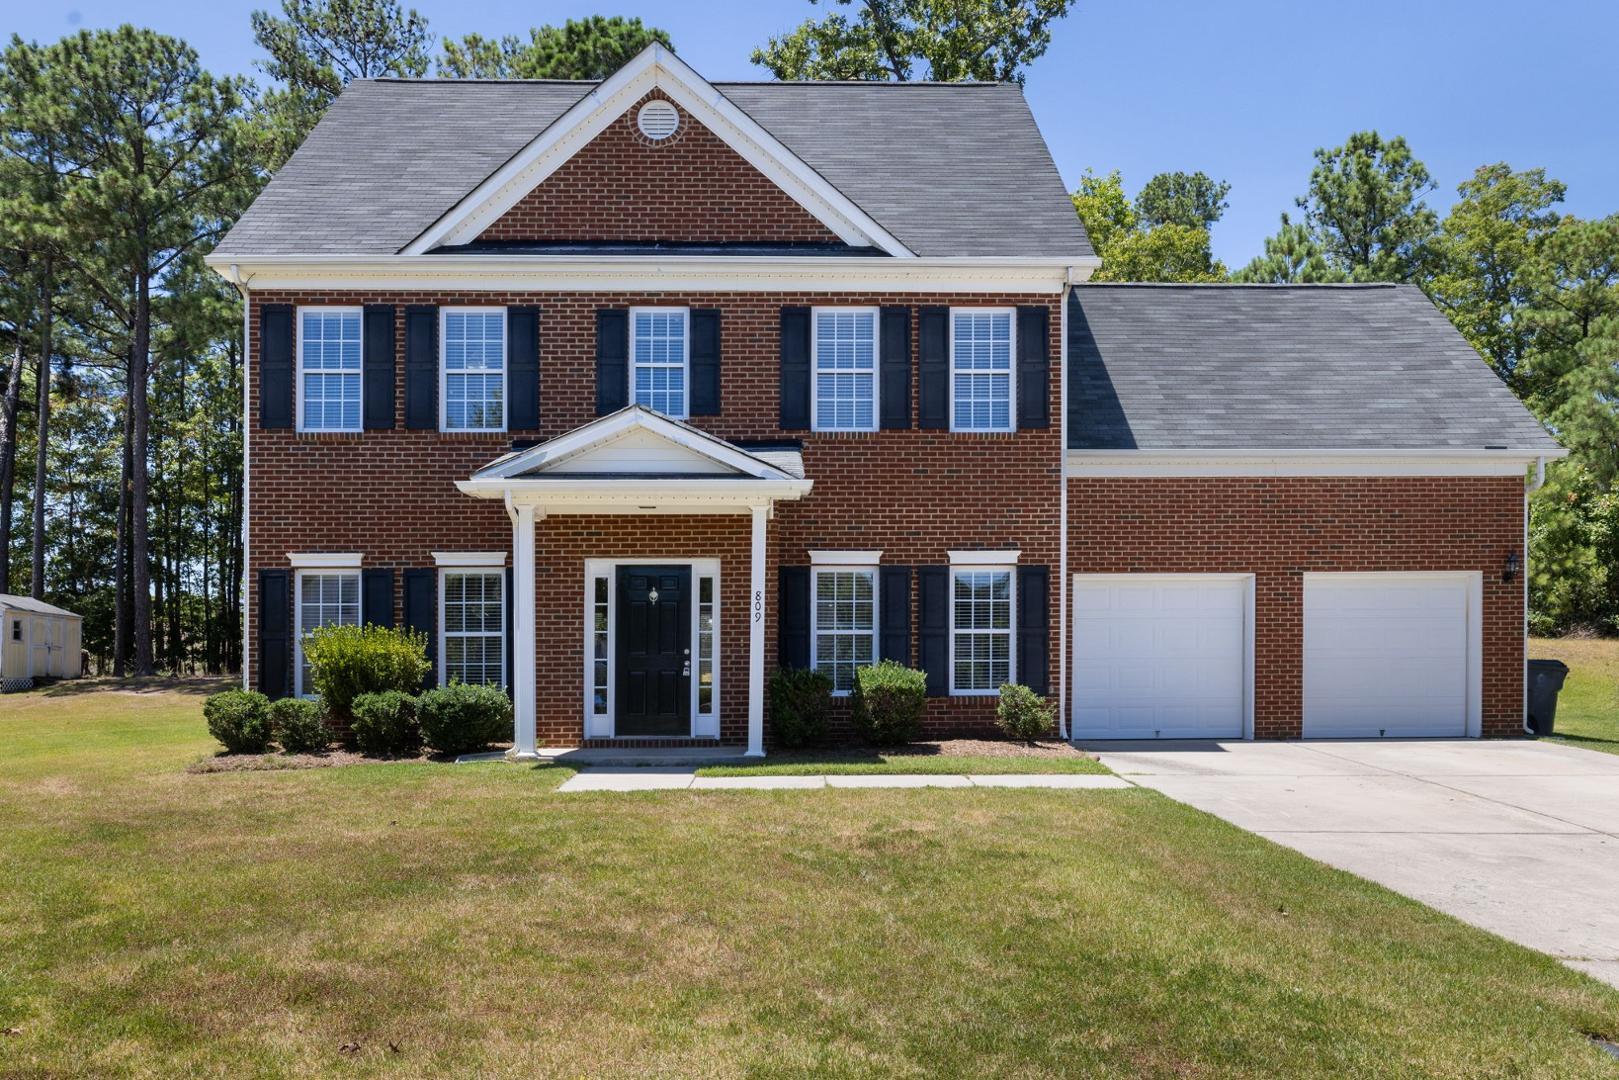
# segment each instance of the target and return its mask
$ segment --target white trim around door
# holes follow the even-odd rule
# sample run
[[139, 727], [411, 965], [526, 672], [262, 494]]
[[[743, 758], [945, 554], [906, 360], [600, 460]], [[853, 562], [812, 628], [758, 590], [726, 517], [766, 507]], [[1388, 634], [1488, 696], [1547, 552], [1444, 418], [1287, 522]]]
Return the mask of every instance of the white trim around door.
[[[631, 558], [586, 559], [583, 587], [583, 661], [582, 703], [585, 738], [615, 738], [616, 627], [617, 573], [620, 566], [689, 566], [692, 577], [691, 629], [692, 671], [690, 682], [690, 738], [719, 738], [721, 679], [720, 559], [648, 556]], [[605, 625], [605, 640], [598, 641], [598, 625]], [[709, 676], [706, 698], [702, 678], [705, 670]]]
[[[1224, 737], [1254, 738], [1255, 606], [1255, 575], [1239, 573], [1175, 574], [1096, 574], [1076, 573], [1072, 575], [1070, 668], [1068, 683], [1071, 697], [1068, 703], [1071, 739], [1097, 741], [1102, 737], [1086, 732], [1094, 729], [1082, 721], [1081, 707], [1087, 694], [1084, 651], [1087, 647], [1086, 621], [1086, 597], [1097, 586], [1160, 586], [1223, 585], [1240, 590], [1241, 623], [1240, 662], [1241, 707], [1240, 730], [1233, 730]], [[1148, 644], [1147, 652], [1159, 651], [1162, 644], [1157, 637], [1159, 626], [1153, 626], [1154, 640]], [[1113, 737], [1122, 738], [1155, 737], [1148, 732], [1123, 732]], [[1185, 734], [1165, 733], [1164, 738], [1191, 737], [1209, 737], [1189, 731]]]

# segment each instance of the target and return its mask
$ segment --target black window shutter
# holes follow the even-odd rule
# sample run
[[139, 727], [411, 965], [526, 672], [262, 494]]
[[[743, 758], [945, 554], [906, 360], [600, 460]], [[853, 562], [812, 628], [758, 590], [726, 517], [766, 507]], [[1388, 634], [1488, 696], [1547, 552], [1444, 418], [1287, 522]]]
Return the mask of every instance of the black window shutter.
[[264, 569], [259, 572], [258, 625], [259, 664], [257, 674], [258, 690], [273, 699], [284, 698], [290, 693], [292, 648], [291, 631], [292, 608], [290, 571], [283, 569]]
[[293, 306], [284, 304], [265, 304], [261, 310], [259, 372], [259, 421], [262, 429], [288, 429], [294, 426], [294, 394], [295, 382]]
[[720, 314], [719, 310], [691, 310], [690, 315], [690, 391], [689, 414], [693, 416], [711, 416], [721, 414], [720, 370], [721, 366], [721, 345]]
[[780, 426], [785, 430], [804, 430], [810, 428], [811, 330], [811, 313], [809, 307], [783, 307], [780, 312]]
[[514, 613], [515, 609], [514, 572], [512, 567], [506, 567], [505, 572], [504, 594], [505, 598], [505, 668], [508, 697], [513, 696], [514, 665]]
[[944, 307], [923, 307], [919, 315], [919, 425], [925, 429], [948, 429], [949, 423], [949, 309]]
[[606, 415], [625, 407], [628, 402], [628, 381], [629, 323], [627, 309], [598, 309], [597, 314], [596, 351], [596, 415]]
[[1024, 306], [1017, 309], [1017, 427], [1027, 429], [1043, 429], [1050, 427], [1049, 390], [1050, 364], [1048, 333], [1048, 309], [1041, 306]]
[[512, 430], [532, 430], [539, 428], [539, 331], [540, 309], [530, 306], [516, 306], [507, 308], [507, 427]]
[[391, 430], [395, 423], [395, 313], [392, 305], [366, 305], [363, 316], [363, 359], [362, 363], [363, 427], [367, 430]]
[[404, 571], [403, 610], [405, 629], [425, 634], [427, 644], [426, 654], [431, 666], [423, 681], [426, 688], [438, 683], [437, 644], [437, 571], [429, 568], [409, 568]]
[[929, 696], [948, 696], [949, 689], [949, 568], [942, 566], [918, 567], [919, 609], [919, 666], [926, 672], [926, 691]]
[[884, 566], [879, 569], [880, 607], [879, 654], [880, 659], [891, 659], [908, 666], [911, 662], [911, 572], [909, 567], [897, 566]]
[[435, 430], [438, 426], [438, 312], [435, 306], [413, 305], [406, 308], [405, 322], [406, 336], [405, 361], [405, 428], [413, 430]]
[[1018, 567], [1017, 680], [1038, 694], [1049, 694], [1049, 576], [1047, 567], [1030, 565]]
[[362, 570], [362, 623], [391, 629], [394, 625], [394, 571], [388, 568]]
[[779, 666], [783, 668], [808, 668], [810, 661], [810, 568], [801, 566], [781, 566], [779, 570], [778, 620]]
[[910, 384], [911, 380], [910, 311], [908, 307], [882, 307], [880, 315], [880, 428], [886, 430], [904, 430], [910, 428]]

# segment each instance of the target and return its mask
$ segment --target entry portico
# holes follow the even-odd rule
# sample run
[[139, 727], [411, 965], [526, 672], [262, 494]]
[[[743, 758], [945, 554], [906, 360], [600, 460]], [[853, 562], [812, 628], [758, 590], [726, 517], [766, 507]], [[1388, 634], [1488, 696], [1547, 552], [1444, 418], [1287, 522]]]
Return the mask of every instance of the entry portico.
[[[507, 453], [456, 485], [474, 498], [503, 500], [512, 522], [514, 595], [513, 650], [514, 759], [538, 757], [539, 649], [546, 648], [547, 663], [564, 663], [573, 641], [583, 643], [582, 665], [568, 665], [581, 691], [566, 698], [582, 707], [579, 730], [585, 740], [720, 739], [720, 652], [736, 628], [728, 623], [746, 611], [746, 737], [749, 756], [763, 755], [767, 533], [775, 502], [800, 499], [811, 490], [796, 443], [741, 446], [633, 404], [549, 441]], [[583, 596], [573, 634], [554, 641], [536, 625], [541, 612], [537, 547], [544, 545], [545, 520], [580, 516], [646, 518], [632, 550], [616, 548], [609, 529], [571, 546], [545, 573], [567, 575], [572, 595]], [[669, 522], [697, 517], [736, 518], [748, 518], [747, 555], [749, 586], [745, 605], [736, 604], [735, 573], [685, 529], [666, 529]], [[546, 627], [559, 630], [569, 617], [546, 607]], [[729, 592], [721, 599], [722, 576]]]

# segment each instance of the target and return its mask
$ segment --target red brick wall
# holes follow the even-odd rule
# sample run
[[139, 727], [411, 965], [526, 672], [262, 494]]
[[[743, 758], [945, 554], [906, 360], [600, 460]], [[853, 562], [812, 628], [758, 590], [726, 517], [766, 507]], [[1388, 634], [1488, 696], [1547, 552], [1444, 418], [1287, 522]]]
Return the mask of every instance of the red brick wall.
[[639, 101], [481, 233], [479, 241], [584, 242], [837, 242], [837, 236], [730, 147], [681, 109], [679, 130], [667, 140], [652, 142], [641, 135], [636, 125]]
[[1505, 556], [1522, 548], [1523, 485], [1519, 478], [1301, 478], [1075, 479], [1069, 480], [1069, 572], [1255, 573], [1255, 730], [1259, 738], [1299, 737], [1302, 733], [1302, 575], [1309, 571], [1481, 571], [1483, 580], [1483, 729], [1485, 735], [1506, 736], [1522, 733], [1524, 627], [1522, 582], [1502, 582]]
[[[806, 469], [816, 486], [805, 501], [780, 504], [769, 526], [771, 563], [767, 577], [767, 668], [775, 665], [776, 564], [805, 565], [811, 548], [882, 549], [884, 564], [944, 565], [950, 549], [1020, 547], [1023, 563], [1052, 567], [1050, 686], [1056, 687], [1056, 603], [1062, 426], [1007, 435], [960, 435], [914, 428], [917, 413], [913, 318], [912, 430], [856, 435], [823, 435], [779, 429], [779, 308], [784, 305], [974, 305], [1047, 304], [1050, 314], [1050, 415], [1061, 417], [1057, 297], [1032, 295], [920, 296], [839, 294], [328, 293], [255, 292], [251, 300], [252, 355], [256, 357], [262, 304], [397, 304], [396, 417], [403, 418], [404, 304], [538, 304], [541, 312], [540, 431], [520, 434], [553, 437], [595, 418], [594, 316], [598, 307], [653, 303], [714, 307], [722, 311], [722, 414], [693, 422], [727, 439], [802, 438]], [[509, 550], [512, 529], [500, 503], [464, 497], [453, 485], [507, 449], [511, 435], [454, 435], [400, 430], [349, 435], [306, 435], [258, 428], [257, 371], [249, 378], [249, 605], [256, 626], [257, 570], [287, 565], [287, 552], [360, 551], [367, 566], [432, 567], [434, 550]], [[746, 599], [748, 524], [746, 517], [686, 518], [646, 516], [620, 518], [549, 518], [537, 524], [541, 738], [574, 741], [582, 735], [583, 559], [593, 557], [720, 557], [722, 564], [722, 721], [726, 739], [744, 735], [746, 671], [745, 623], [735, 604]], [[993, 698], [931, 700], [927, 728], [935, 734], [988, 730], [993, 721]]]

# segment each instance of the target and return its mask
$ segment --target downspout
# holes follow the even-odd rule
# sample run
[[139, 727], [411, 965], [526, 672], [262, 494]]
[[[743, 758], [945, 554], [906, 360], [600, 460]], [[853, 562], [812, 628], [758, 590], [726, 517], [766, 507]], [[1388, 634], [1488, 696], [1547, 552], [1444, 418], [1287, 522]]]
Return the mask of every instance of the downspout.
[[242, 402], [242, 453], [243, 457], [241, 542], [243, 561], [240, 594], [243, 598], [241, 656], [242, 688], [247, 691], [252, 688], [251, 677], [252, 603], [248, 601], [251, 581], [249, 533], [250, 511], [250, 425], [249, 392], [251, 364], [250, 335], [250, 291], [240, 272], [238, 264], [232, 263], [229, 268], [231, 280], [240, 293], [243, 303]]
[[1057, 649], [1059, 655], [1058, 708], [1059, 737], [1066, 742], [1069, 738], [1067, 680], [1070, 659], [1067, 642], [1068, 621], [1067, 586], [1069, 578], [1068, 555], [1068, 481], [1066, 473], [1066, 436], [1068, 420], [1068, 304], [1072, 286], [1071, 275], [1061, 288], [1059, 321], [1060, 333], [1059, 362], [1060, 406], [1057, 419], [1059, 455], [1059, 516], [1058, 595], [1059, 619]]
[[1546, 475], [1546, 456], [1537, 456], [1535, 477], [1526, 487], [1524, 500], [1522, 562], [1522, 575], [1523, 607], [1525, 622], [1522, 727], [1525, 734], [1535, 735], [1530, 725], [1528, 705], [1529, 683], [1527, 674], [1528, 650], [1527, 617], [1529, 606], [1529, 582], [1530, 576], [1529, 553], [1529, 525], [1531, 496], [1544, 486]]

